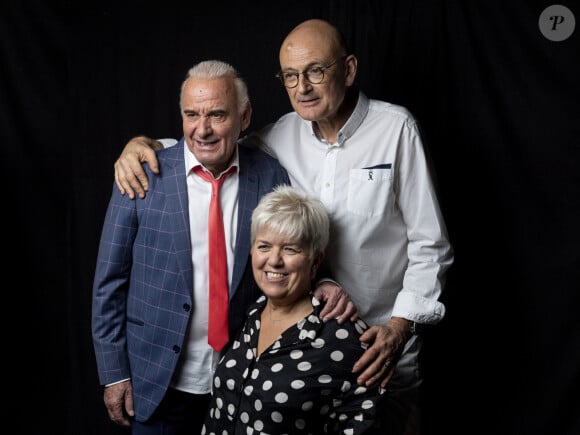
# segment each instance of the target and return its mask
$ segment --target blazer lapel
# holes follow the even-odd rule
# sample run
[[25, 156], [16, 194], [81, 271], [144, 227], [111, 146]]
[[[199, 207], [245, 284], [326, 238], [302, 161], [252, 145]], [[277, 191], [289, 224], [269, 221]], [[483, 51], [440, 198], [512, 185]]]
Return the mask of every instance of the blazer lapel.
[[191, 238], [189, 220], [189, 213], [186, 176], [184, 158], [184, 142], [182, 138], [176, 146], [171, 147], [167, 149], [160, 169], [163, 173], [164, 191], [167, 197], [166, 208], [171, 228], [173, 228], [173, 240], [178, 264], [188, 288], [192, 290], [193, 282], [193, 278], [191, 254]]
[[236, 242], [234, 258], [234, 267], [232, 277], [232, 282], [230, 288], [230, 300], [235, 293], [239, 285], [247, 265], [249, 258], [251, 244], [250, 240], [251, 220], [252, 213], [258, 202], [258, 178], [255, 172], [247, 170], [252, 164], [243, 149], [244, 147], [238, 147], [239, 153], [239, 186], [238, 209], [238, 220]]

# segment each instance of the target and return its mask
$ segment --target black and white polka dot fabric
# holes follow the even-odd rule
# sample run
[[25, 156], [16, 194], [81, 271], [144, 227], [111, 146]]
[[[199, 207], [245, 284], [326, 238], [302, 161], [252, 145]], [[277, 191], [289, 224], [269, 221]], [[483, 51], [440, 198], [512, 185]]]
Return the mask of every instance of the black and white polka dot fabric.
[[352, 374], [352, 365], [365, 351], [358, 338], [369, 327], [361, 320], [340, 325], [334, 320], [323, 323], [319, 316], [322, 305], [313, 297], [313, 313], [286, 331], [267, 349], [257, 359], [256, 352], [260, 327], [260, 313], [267, 300], [262, 296], [250, 310], [242, 331], [230, 344], [217, 366], [214, 378], [212, 399], [202, 432], [203, 435], [260, 435], [307, 434], [315, 435], [328, 434], [362, 434], [372, 426], [378, 403], [384, 391], [378, 384], [370, 388], [356, 385], [356, 374]]

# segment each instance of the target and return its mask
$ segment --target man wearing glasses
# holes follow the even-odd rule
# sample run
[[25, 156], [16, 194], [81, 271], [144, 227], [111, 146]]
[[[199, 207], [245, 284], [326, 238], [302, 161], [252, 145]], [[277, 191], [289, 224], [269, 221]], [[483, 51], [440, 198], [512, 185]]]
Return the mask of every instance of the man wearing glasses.
[[[294, 111], [247, 138], [248, 143], [258, 143], [270, 150], [288, 171], [293, 186], [322, 200], [332, 217], [331, 241], [327, 250], [327, 266], [332, 277], [349, 293], [363, 319], [372, 326], [360, 339], [369, 343], [369, 348], [352, 369], [360, 374], [358, 383], [369, 385], [379, 380], [387, 389], [384, 420], [379, 422], [381, 433], [400, 434], [418, 434], [420, 425], [419, 393], [422, 377], [418, 359], [423, 337], [418, 333], [421, 326], [437, 324], [445, 315], [445, 306], [438, 300], [444, 285], [446, 273], [453, 261], [453, 254], [416, 122], [412, 115], [403, 107], [369, 98], [354, 85], [358, 58], [348, 52], [344, 40], [337, 29], [327, 22], [315, 19], [305, 21], [293, 29], [283, 41], [279, 54], [281, 69], [277, 76], [285, 87]], [[141, 170], [140, 161], [156, 166], [152, 139], [138, 136], [129, 142], [115, 166], [115, 179], [122, 192], [144, 196], [147, 180]]]

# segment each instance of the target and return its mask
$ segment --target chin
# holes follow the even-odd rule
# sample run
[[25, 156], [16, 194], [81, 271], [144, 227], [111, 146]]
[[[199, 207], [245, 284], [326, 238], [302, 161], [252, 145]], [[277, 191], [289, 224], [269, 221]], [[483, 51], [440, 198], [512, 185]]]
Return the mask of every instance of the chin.
[[268, 288], [262, 290], [262, 291], [265, 296], [269, 299], [281, 300], [287, 297], [287, 295], [286, 291], [277, 289]]

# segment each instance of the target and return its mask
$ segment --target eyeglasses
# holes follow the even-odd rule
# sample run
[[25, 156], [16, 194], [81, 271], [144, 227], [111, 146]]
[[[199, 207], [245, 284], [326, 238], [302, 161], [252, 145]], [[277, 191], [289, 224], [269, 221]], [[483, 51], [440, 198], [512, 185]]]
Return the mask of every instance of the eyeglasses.
[[297, 86], [299, 81], [299, 75], [302, 74], [307, 81], [312, 84], [317, 84], [321, 83], [324, 79], [324, 75], [326, 70], [330, 68], [334, 65], [340, 60], [344, 59], [344, 57], [335, 60], [331, 63], [325, 66], [312, 66], [300, 73], [296, 72], [282, 71], [278, 72], [275, 76], [279, 79], [286, 88], [293, 88]]

